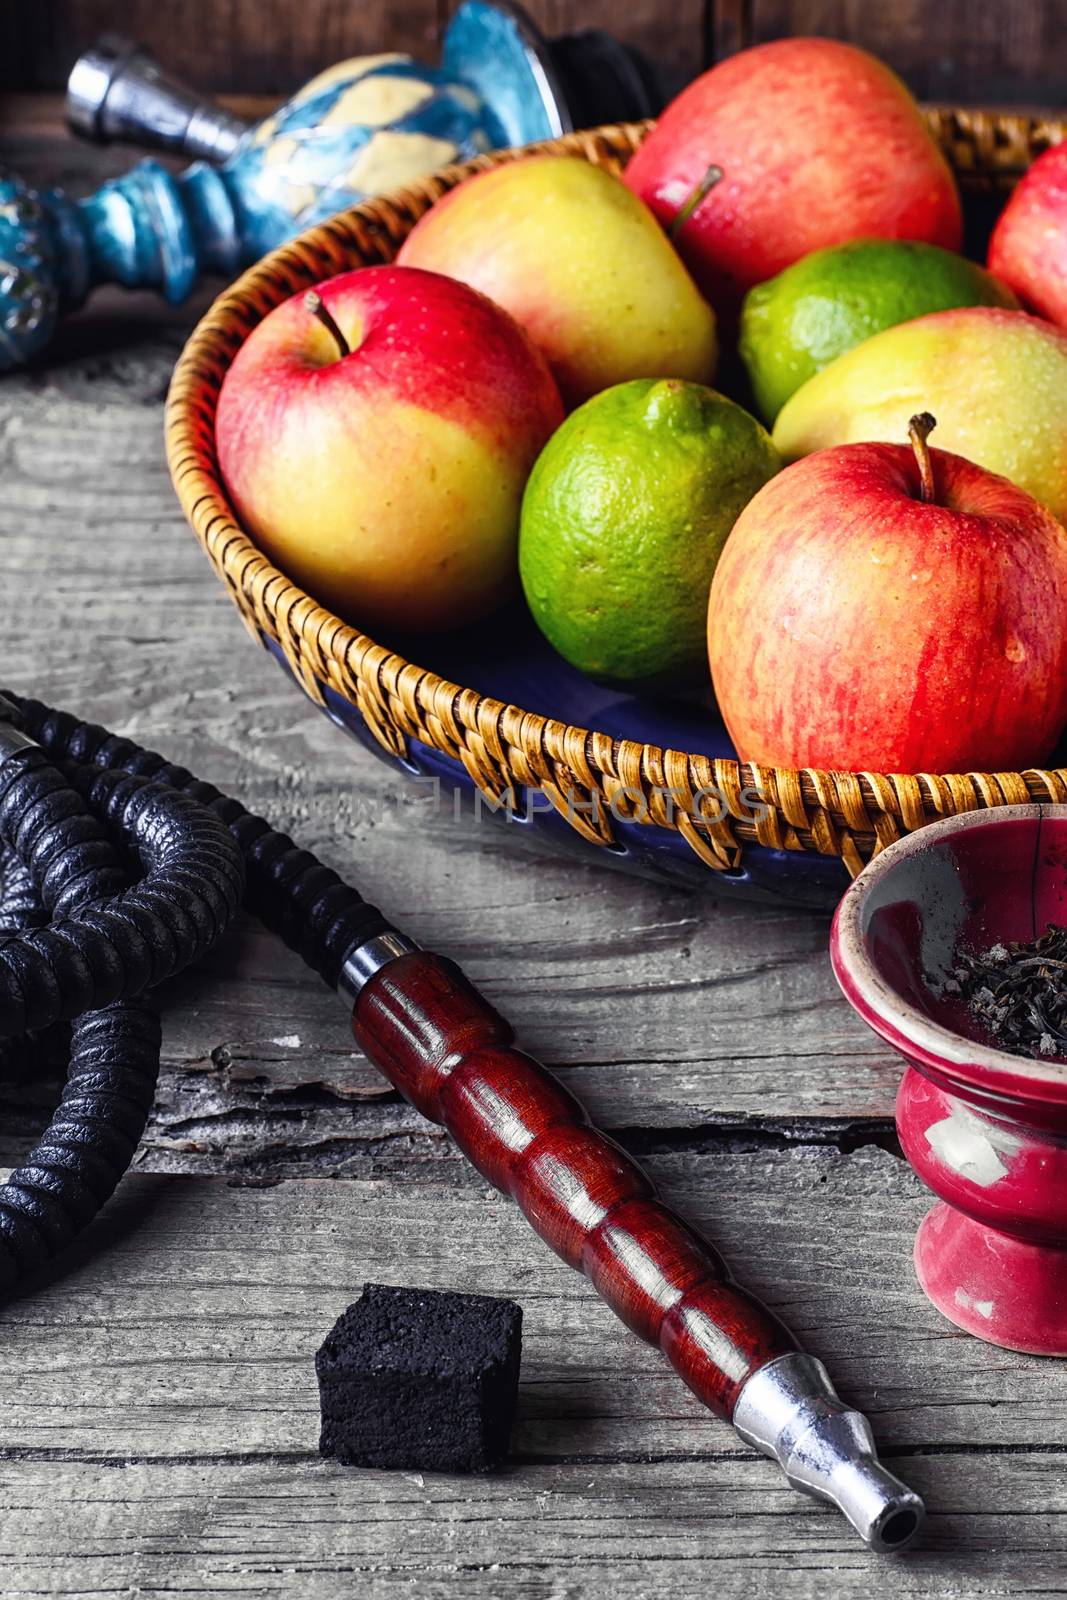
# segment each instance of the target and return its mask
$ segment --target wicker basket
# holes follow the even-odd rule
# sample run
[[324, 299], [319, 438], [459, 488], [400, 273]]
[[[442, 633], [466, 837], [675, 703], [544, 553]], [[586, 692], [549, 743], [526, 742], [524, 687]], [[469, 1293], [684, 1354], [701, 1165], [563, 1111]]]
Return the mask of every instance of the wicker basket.
[[[355, 265], [390, 261], [417, 220], [438, 198], [472, 172], [527, 155], [522, 150], [499, 152], [444, 171], [328, 220], [268, 256], [219, 298], [195, 331], [177, 365], [167, 404], [167, 459], [184, 512], [254, 637], [277, 646], [308, 695], [321, 705], [327, 689], [355, 707], [385, 752], [403, 758], [409, 737], [461, 762], [474, 785], [496, 805], [517, 787], [541, 791], [578, 832], [600, 845], [614, 845], [613, 818], [677, 831], [708, 869], [737, 872], [747, 844], [840, 857], [853, 874], [867, 858], [906, 832], [954, 812], [1034, 801], [1067, 802], [1067, 769], [964, 775], [841, 773], [756, 766], [640, 744], [538, 716], [452, 683], [390, 652], [327, 612], [267, 561], [238, 526], [222, 485], [214, 449], [214, 414], [224, 372], [251, 329], [275, 306], [295, 292]], [[925, 112], [965, 188], [1007, 188], [1043, 149], [1067, 135], [1067, 121], [1010, 113], [931, 108]], [[633, 123], [574, 134], [529, 149], [568, 153], [618, 172], [642, 140], [650, 125]]]

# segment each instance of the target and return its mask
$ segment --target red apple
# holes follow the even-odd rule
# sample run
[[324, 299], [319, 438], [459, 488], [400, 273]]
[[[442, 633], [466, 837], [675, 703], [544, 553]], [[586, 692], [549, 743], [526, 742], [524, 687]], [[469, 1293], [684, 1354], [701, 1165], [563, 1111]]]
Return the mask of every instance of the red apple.
[[1067, 329], [1067, 143], [1048, 149], [1030, 168], [1014, 191], [996, 225], [990, 243], [988, 259], [990, 268], [1013, 288], [1025, 306]]
[[908, 90], [888, 68], [861, 49], [825, 38], [792, 38], [761, 45], [728, 58], [697, 79], [668, 107], [627, 168], [625, 180], [669, 227], [700, 189], [711, 167], [721, 168], [722, 176], [677, 230], [676, 244], [701, 288], [721, 312], [735, 309], [745, 292], [814, 250], [865, 236], [925, 241], [954, 250], [961, 244], [962, 224], [958, 191], [948, 166]]
[[1047, 759], [1067, 720], [1067, 530], [1026, 492], [960, 456], [924, 447], [928, 417], [912, 424], [914, 448], [876, 443], [837, 446], [806, 457], [776, 476], [747, 504], [728, 539], [713, 580], [709, 610], [709, 654], [718, 703], [741, 759], [782, 766], [906, 773], [1017, 770]]
[[316, 297], [296, 296], [272, 311], [242, 345], [223, 383], [215, 425], [220, 467], [240, 520], [267, 556], [324, 605], [363, 627], [434, 629], [469, 621], [490, 612], [517, 584], [517, 538], [522, 494], [529, 469], [563, 415], [561, 399], [543, 358], [512, 318], [483, 295], [450, 278], [410, 268], [380, 266], [349, 272], [320, 285]]

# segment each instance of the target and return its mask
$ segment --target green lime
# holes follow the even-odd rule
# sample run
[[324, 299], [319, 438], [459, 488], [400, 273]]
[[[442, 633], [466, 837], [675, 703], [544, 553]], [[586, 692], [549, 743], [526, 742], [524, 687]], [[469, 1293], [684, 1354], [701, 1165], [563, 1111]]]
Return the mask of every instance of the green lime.
[[765, 429], [737, 404], [703, 385], [675, 379], [638, 379], [602, 391], [570, 415], [545, 446], [528, 481], [522, 508], [519, 556], [521, 580], [533, 616], [550, 643], [571, 663], [594, 678], [630, 685], [663, 686], [706, 674], [706, 616], [710, 583], [721, 549], [739, 513], [760, 487], [779, 470], [781, 462]]
[[744, 300], [740, 326], [740, 348], [760, 415], [771, 425], [783, 405], [803, 383], [846, 351], [884, 329], [932, 312], [966, 306], [989, 305], [1019, 308], [1013, 293], [988, 271], [958, 255], [928, 243], [871, 239], [859, 240], [813, 252], [750, 291]]

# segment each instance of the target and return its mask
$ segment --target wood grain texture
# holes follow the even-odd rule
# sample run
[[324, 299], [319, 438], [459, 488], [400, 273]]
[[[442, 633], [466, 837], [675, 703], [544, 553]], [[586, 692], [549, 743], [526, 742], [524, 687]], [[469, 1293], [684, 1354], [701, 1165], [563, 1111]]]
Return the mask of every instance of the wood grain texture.
[[1067, 58], [1062, 47], [1067, 24], [1067, 0], [938, 0], [894, 0], [893, 4], [876, 4], [869, 0], [711, 0], [710, 54], [715, 60], [746, 45], [792, 35], [816, 34], [847, 40], [873, 51], [898, 71], [918, 97], [935, 101], [1050, 107], [1062, 105], [1067, 94]]
[[[921, 97], [977, 103], [1059, 106], [1067, 92], [1067, 64], [1061, 46], [1067, 22], [1067, 0], [947, 0], [935, 6], [927, 0], [900, 0], [889, 6], [866, 0], [657, 0], [636, 0], [622, 9], [606, 0], [528, 0], [527, 9], [548, 35], [602, 26], [646, 52], [672, 94], [710, 62], [750, 43], [791, 34], [817, 33], [852, 40], [885, 57]], [[315, 71], [347, 55], [397, 48], [432, 60], [454, 0], [379, 0], [357, 5], [336, 0], [233, 0], [223, 7], [214, 0], [181, 0], [161, 7], [146, 0], [16, 0], [0, 9], [0, 89], [60, 89], [75, 57], [108, 28], [138, 37], [173, 69], [205, 89], [286, 95]]]
[[[656, 1158], [651, 1169], [672, 1202], [694, 1218], [834, 1367], [844, 1390], [868, 1409], [889, 1460], [930, 1499], [931, 1530], [922, 1549], [897, 1561], [870, 1558], [839, 1519], [799, 1497], [679, 1386], [664, 1362], [615, 1322], [589, 1289], [536, 1242], [516, 1210], [463, 1167], [400, 1165], [364, 1182], [298, 1182], [256, 1191], [196, 1180], [132, 1179], [96, 1229], [93, 1258], [0, 1314], [0, 1498], [8, 1511], [0, 1532], [0, 1590], [7, 1596], [117, 1592], [363, 1594], [384, 1599], [406, 1584], [420, 1597], [704, 1597], [709, 1591], [764, 1596], [1063, 1594], [1067, 1409], [1058, 1365], [996, 1351], [951, 1331], [920, 1298], [910, 1278], [910, 1234], [925, 1202], [909, 1171], [885, 1152], [822, 1153]], [[520, 1411], [509, 1470], [482, 1480], [345, 1470], [316, 1458], [317, 1408], [312, 1352], [365, 1278], [514, 1295], [525, 1307]]]
[[[358, 5], [341, 0], [236, 0], [222, 7], [213, 0], [184, 0], [161, 7], [142, 0], [42, 0], [35, 6], [15, 4], [0, 10], [0, 89], [35, 90], [61, 89], [74, 59], [105, 31], [121, 31], [139, 40], [174, 72], [204, 90], [287, 95], [315, 72], [347, 56], [396, 50], [433, 62], [455, 0], [380, 0]], [[672, 93], [704, 65], [706, 0], [679, 0], [666, 9], [661, 0], [637, 0], [622, 9], [602, 0], [528, 0], [526, 10], [549, 37], [603, 27], [646, 53], [662, 72]]]
[[149, 0], [38, 0], [32, 5], [18, 1], [0, 9], [0, 89], [62, 89], [73, 61], [103, 33], [116, 30], [140, 41], [171, 70], [204, 90], [246, 91], [287, 95], [312, 74], [347, 56], [399, 49], [428, 59], [435, 56], [441, 21], [438, 0], [308, 0], [227, 0], [171, 0], [162, 6]]
[[[1067, 1515], [1062, 1458], [1035, 1454], [900, 1459], [895, 1465], [944, 1508], [931, 1519], [925, 1547], [895, 1558], [870, 1557], [828, 1514], [811, 1513], [789, 1490], [766, 1483], [766, 1463], [735, 1458], [527, 1466], [472, 1485], [456, 1478], [389, 1478], [310, 1460], [121, 1465], [115, 1470], [76, 1460], [0, 1464], [0, 1496], [12, 1512], [0, 1533], [0, 1580], [6, 1600], [85, 1600], [98, 1596], [300, 1596], [302, 1600], [392, 1600], [397, 1594], [426, 1600], [709, 1600], [943, 1600], [1064, 1595], [1063, 1548], [1050, 1535]], [[1022, 1516], [1013, 1508], [1022, 1496], [1033, 1510]]]

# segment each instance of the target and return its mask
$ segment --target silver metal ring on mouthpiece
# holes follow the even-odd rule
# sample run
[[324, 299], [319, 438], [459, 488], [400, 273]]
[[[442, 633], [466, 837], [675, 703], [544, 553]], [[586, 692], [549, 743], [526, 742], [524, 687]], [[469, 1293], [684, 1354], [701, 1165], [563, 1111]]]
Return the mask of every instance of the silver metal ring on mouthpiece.
[[420, 947], [406, 935], [390, 929], [368, 940], [351, 951], [344, 961], [337, 982], [338, 991], [354, 1002], [369, 979], [385, 966], [402, 956], [415, 951]]
[[19, 751], [37, 746], [37, 741], [22, 731], [17, 725], [17, 709], [6, 697], [0, 695], [0, 764], [13, 754]]
[[879, 1462], [870, 1424], [864, 1415], [841, 1402], [821, 1361], [799, 1352], [778, 1358], [757, 1371], [743, 1385], [732, 1419], [735, 1430], [744, 1441], [778, 1462], [791, 1486], [836, 1505], [871, 1548], [883, 1554], [901, 1550], [915, 1537], [926, 1515], [922, 1499]]

